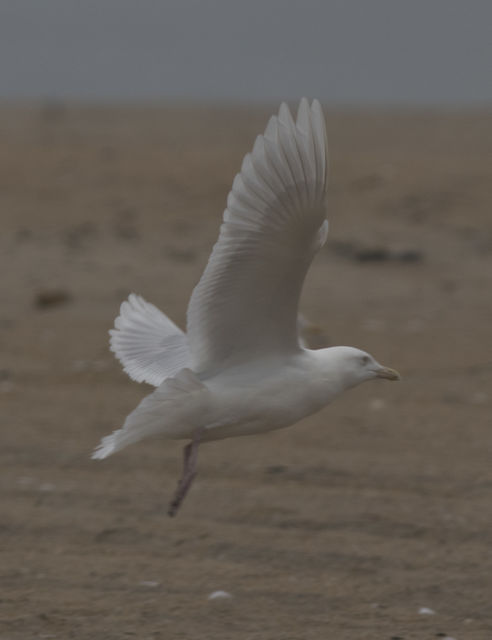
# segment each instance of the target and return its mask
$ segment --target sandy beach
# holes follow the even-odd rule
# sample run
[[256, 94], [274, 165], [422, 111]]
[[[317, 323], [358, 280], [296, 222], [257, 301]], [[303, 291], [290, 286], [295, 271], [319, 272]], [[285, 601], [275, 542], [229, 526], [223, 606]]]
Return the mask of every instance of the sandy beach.
[[[121, 303], [130, 292], [140, 293], [184, 327], [187, 302], [216, 239], [227, 193], [243, 157], [275, 108], [135, 107], [86, 107], [55, 104], [0, 107], [0, 254], [1, 258], [0, 367], [2, 514], [0, 521], [0, 640], [62, 639], [99, 640], [428, 640], [449, 636], [457, 640], [490, 640], [492, 626], [492, 112], [326, 110], [331, 156], [329, 199], [330, 236], [307, 277], [302, 311], [321, 328], [323, 345], [347, 344], [363, 348], [403, 375], [400, 384], [373, 382], [351, 391], [322, 412], [287, 430], [208, 444], [200, 450], [198, 478], [177, 519], [168, 518], [165, 511], [180, 472], [182, 444], [159, 439], [144, 441], [100, 463], [89, 459], [101, 437], [117, 427], [151, 388], [130, 381], [108, 349], [108, 333]], [[208, 599], [217, 589], [232, 597]]]

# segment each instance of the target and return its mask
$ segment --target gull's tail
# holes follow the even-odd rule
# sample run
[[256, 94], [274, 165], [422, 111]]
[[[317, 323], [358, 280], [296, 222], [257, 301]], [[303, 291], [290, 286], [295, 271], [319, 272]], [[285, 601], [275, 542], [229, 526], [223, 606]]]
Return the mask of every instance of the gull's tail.
[[120, 361], [126, 373], [134, 380], [141, 382], [146, 382], [157, 387], [167, 378], [173, 376], [180, 370], [189, 366], [189, 356], [186, 336], [168, 317], [152, 304], [145, 301], [142, 297], [132, 294], [122, 303], [119, 316], [115, 319], [115, 328], [110, 331], [110, 347]]

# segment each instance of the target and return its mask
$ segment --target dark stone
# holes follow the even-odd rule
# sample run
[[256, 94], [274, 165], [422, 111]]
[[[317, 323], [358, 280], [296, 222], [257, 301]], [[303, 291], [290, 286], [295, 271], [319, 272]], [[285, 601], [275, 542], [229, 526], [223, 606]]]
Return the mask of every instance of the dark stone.
[[70, 293], [64, 290], [44, 290], [37, 293], [34, 302], [35, 306], [40, 309], [45, 309], [52, 308], [66, 304], [71, 301], [71, 297]]

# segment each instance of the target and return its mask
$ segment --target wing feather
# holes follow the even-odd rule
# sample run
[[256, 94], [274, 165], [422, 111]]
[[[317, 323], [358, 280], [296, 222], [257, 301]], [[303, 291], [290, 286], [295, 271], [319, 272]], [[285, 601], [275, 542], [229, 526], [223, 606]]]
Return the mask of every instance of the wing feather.
[[252, 357], [256, 353], [266, 354], [291, 352], [299, 348], [297, 332], [297, 309], [303, 281], [314, 255], [326, 239], [327, 229], [325, 202], [327, 159], [327, 145], [323, 114], [319, 102], [302, 99], [295, 121], [285, 103], [281, 105], [278, 116], [271, 117], [263, 134], [256, 139], [252, 152], [246, 155], [228, 197], [219, 236], [201, 280], [193, 292], [188, 309], [187, 334], [192, 366], [195, 371], [202, 373]]

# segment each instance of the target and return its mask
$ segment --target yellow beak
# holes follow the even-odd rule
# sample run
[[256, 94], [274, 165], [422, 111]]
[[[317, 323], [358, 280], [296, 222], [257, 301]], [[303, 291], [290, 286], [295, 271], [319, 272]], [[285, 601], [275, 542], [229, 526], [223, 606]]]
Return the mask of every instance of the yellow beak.
[[388, 367], [381, 367], [383, 368], [377, 370], [377, 375], [378, 377], [394, 381], [396, 380], [400, 380], [400, 374], [395, 370]]

